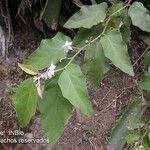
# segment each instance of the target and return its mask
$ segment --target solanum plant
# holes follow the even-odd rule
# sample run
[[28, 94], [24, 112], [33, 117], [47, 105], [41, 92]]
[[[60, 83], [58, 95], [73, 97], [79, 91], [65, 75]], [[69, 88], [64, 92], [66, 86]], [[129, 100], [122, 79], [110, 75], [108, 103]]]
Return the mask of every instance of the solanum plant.
[[[109, 62], [110, 62], [122, 71], [130, 76], [134, 76], [133, 66], [129, 57], [127, 44], [130, 40], [131, 32], [131, 24], [146, 32], [150, 33], [150, 15], [148, 10], [139, 2], [130, 3], [131, 1], [125, 4], [121, 2], [112, 4], [109, 8], [106, 2], [88, 6], [82, 6], [80, 10], [71, 17], [64, 25], [65, 28], [72, 29], [78, 29], [78, 31], [73, 39], [59, 32], [51, 39], [44, 39], [36, 51], [31, 54], [24, 64], [19, 64], [19, 67], [24, 71], [32, 76], [21, 83], [16, 92], [13, 98], [13, 100], [21, 128], [27, 126], [31, 119], [35, 114], [38, 103], [38, 109], [40, 110], [42, 123], [48, 136], [48, 137], [52, 144], [57, 142], [64, 130], [64, 128], [72, 114], [73, 108], [78, 108], [83, 113], [88, 116], [92, 116], [93, 112], [91, 103], [86, 84], [86, 79], [91, 80], [95, 86], [98, 86], [104, 77], [105, 73], [109, 71]], [[143, 87], [147, 86], [150, 90], [150, 76], [146, 76], [148, 85], [142, 84]], [[79, 61], [78, 57], [82, 57], [82, 61]], [[138, 118], [143, 114], [139, 113]]]

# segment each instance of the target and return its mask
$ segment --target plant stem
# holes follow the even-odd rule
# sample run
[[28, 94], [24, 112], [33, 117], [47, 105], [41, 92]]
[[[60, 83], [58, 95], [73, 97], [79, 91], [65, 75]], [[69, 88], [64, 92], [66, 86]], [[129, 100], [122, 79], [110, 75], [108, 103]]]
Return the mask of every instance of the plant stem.
[[150, 48], [150, 46], [148, 46], [142, 54], [135, 62], [133, 65], [134, 67], [138, 62], [145, 54]]
[[119, 9], [115, 12], [110, 15], [109, 18], [110, 18], [122, 10], [129, 6], [132, 0], [129, 0], [127, 4], [123, 7]]
[[105, 34], [108, 24], [110, 21], [111, 17], [112, 17], [119, 12], [129, 6], [129, 5], [132, 0], [129, 0], [127, 4], [126, 5], [115, 12], [108, 17], [103, 29], [103, 30], [99, 36], [98, 36], [87, 44], [80, 48], [75, 48], [78, 49], [79, 49], [76, 54], [72, 56], [72, 57], [66, 66], [62, 68], [55, 71], [55, 72], [62, 71], [65, 69], [67, 69], [67, 68], [72, 62], [75, 58], [75, 57], [79, 55], [79, 53], [87, 47], [94, 43], [95, 42], [99, 39]]

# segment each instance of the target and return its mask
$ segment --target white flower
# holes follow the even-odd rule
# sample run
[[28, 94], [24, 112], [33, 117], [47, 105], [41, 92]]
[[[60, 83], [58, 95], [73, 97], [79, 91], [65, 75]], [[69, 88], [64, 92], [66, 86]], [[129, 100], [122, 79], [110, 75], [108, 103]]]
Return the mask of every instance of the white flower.
[[69, 50], [73, 50], [72, 46], [72, 42], [70, 42], [66, 41], [64, 45], [61, 47], [65, 48], [65, 52], [68, 53]]
[[140, 150], [143, 150], [144, 147], [141, 145], [139, 146]]
[[55, 71], [56, 66], [53, 64], [53, 61], [51, 65], [47, 70], [47, 76], [50, 80], [52, 77], [53, 75], [54, 77]]

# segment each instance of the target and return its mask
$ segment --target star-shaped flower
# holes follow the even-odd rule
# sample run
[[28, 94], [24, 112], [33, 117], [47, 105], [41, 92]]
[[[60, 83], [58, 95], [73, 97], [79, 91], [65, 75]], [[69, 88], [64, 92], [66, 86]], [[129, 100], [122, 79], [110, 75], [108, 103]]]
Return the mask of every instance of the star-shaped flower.
[[47, 70], [47, 76], [50, 80], [52, 77], [53, 75], [54, 77], [55, 71], [56, 66], [53, 64], [53, 61], [51, 65]]
[[73, 50], [72, 46], [72, 42], [70, 42], [66, 41], [64, 45], [61, 47], [65, 48], [65, 52], [68, 53], [69, 50]]

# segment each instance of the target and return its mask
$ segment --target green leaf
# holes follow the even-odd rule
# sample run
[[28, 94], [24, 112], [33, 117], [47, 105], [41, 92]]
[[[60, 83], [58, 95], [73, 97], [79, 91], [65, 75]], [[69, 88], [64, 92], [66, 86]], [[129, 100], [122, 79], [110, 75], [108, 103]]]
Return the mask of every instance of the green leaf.
[[142, 30], [148, 32], [150, 32], [150, 16], [149, 11], [145, 8], [143, 4], [139, 2], [134, 2], [130, 7], [128, 12], [131, 18], [132, 22], [132, 24], [138, 27]]
[[89, 99], [88, 92], [86, 86], [86, 82], [85, 78], [82, 73], [79, 66], [76, 64], [70, 64], [67, 69], [63, 71], [59, 78], [58, 83], [61, 89], [62, 93], [65, 98], [69, 100], [72, 105], [78, 108], [86, 115], [90, 116], [92, 113], [93, 112], [90, 100]]
[[126, 143], [126, 139], [129, 133], [130, 133], [128, 127], [132, 126], [135, 122], [140, 119], [140, 118], [144, 112], [146, 107], [142, 106], [141, 100], [138, 98], [136, 98], [129, 106], [126, 111], [116, 125], [112, 132], [110, 140], [108, 145], [107, 150], [113, 150], [111, 149], [118, 150], [122, 150], [125, 143]]
[[106, 57], [104, 56], [103, 49], [100, 42], [96, 42], [98, 43], [93, 43], [95, 44], [90, 46], [86, 49], [85, 53], [84, 62], [84, 70], [89, 77], [92, 81], [96, 87], [97, 86], [98, 86], [100, 82], [101, 82], [103, 78], [105, 73], [109, 70], [109, 66], [106, 63]]
[[109, 28], [107, 29], [112, 28], [120, 29], [120, 28], [123, 23], [122, 22], [122, 18], [117, 16], [116, 18], [115, 16], [111, 18], [108, 25]]
[[130, 41], [131, 35], [131, 31], [130, 27], [131, 23], [131, 20], [128, 14], [126, 13], [124, 13], [123, 18], [122, 20], [123, 24], [120, 29], [120, 31], [122, 35], [123, 41], [126, 43]]
[[113, 64], [124, 72], [132, 76], [134, 76], [134, 72], [133, 69], [128, 52], [127, 46], [123, 40], [120, 32], [114, 29], [109, 31], [101, 38], [101, 43], [104, 50], [104, 53], [107, 58], [111, 60]]
[[150, 67], [149, 65], [148, 72], [147, 74], [150, 75]]
[[[113, 28], [118, 28], [119, 29], [120, 28], [120, 24], [122, 24], [122, 20], [123, 16], [122, 18], [123, 14], [123, 10], [121, 11], [120, 11], [112, 16], [110, 19], [108, 26], [112, 27]], [[122, 8], [123, 8], [123, 3], [121, 2], [117, 3], [115, 3], [110, 6], [109, 9], [109, 14], [107, 15], [111, 15], [116, 12]]]
[[[123, 2], [120, 2], [112, 4], [109, 8], [109, 15], [111, 15], [116, 12], [122, 8], [123, 8]], [[118, 16], [122, 15], [123, 10], [121, 11], [117, 12], [119, 13], [114, 14], [114, 16]]]
[[142, 82], [139, 84], [142, 89], [150, 91], [150, 68], [149, 66], [149, 71], [148, 72], [145, 76]]
[[130, 144], [134, 143], [134, 142], [139, 140], [140, 136], [139, 134], [135, 132], [133, 132], [129, 133], [129, 134], [126, 138], [128, 144]]
[[107, 7], [108, 9], [107, 3], [103, 2], [103, 3], [95, 5], [87, 6], [81, 6], [81, 9], [76, 13], [65, 23], [64, 27], [69, 28], [78, 28], [82, 27], [86, 28], [90, 28], [94, 25], [96, 25], [100, 23], [101, 22], [103, 22], [106, 17], [107, 11]]
[[127, 128], [133, 130], [135, 129], [142, 128], [145, 124], [143, 120], [141, 119], [137, 120], [134, 124], [131, 124], [133, 125]]
[[57, 79], [55, 77], [53, 80], [49, 80], [46, 82], [45, 89], [43, 96], [43, 99], [39, 99], [39, 108], [40, 110], [42, 123], [46, 131], [48, 137], [51, 143], [51, 144], [55, 144], [63, 133], [65, 126], [70, 118], [72, 114], [72, 106], [69, 102], [69, 101], [64, 98], [60, 89], [57, 83]]
[[80, 47], [80, 48], [84, 46], [84, 45], [88, 43], [99, 35], [100, 35], [100, 34], [102, 31], [103, 27], [100, 25], [95, 25], [97, 26], [93, 26], [93, 27], [89, 29], [81, 28], [79, 30], [75, 36], [73, 40], [73, 45], [76, 47]]
[[144, 56], [144, 65], [148, 66], [146, 67], [150, 66], [150, 51], [148, 51]]
[[42, 15], [42, 19], [44, 20], [46, 24], [54, 30], [58, 29], [57, 28], [57, 25], [60, 13], [61, 8], [62, 0], [48, 0], [47, 3], [47, 4], [41, 15]]
[[143, 42], [150, 46], [150, 34], [146, 35], [140, 35], [139, 38], [143, 40]]
[[[120, 30], [120, 31], [122, 35], [123, 40], [127, 43], [130, 40], [131, 32], [130, 30], [131, 20], [126, 10], [124, 10], [124, 9], [120, 11], [113, 16], [111, 18], [109, 24], [110, 27], [115, 28], [119, 30]], [[123, 8], [123, 3], [121, 2], [117, 3], [116, 3], [112, 5], [109, 9], [109, 15], [111, 15], [119, 10]]]
[[149, 143], [145, 144], [144, 142], [143, 147], [143, 149], [141, 150], [149, 150], [150, 148]]
[[150, 131], [148, 134], [149, 142], [150, 140]]
[[30, 65], [27, 65], [18, 63], [18, 66], [25, 72], [31, 75], [35, 75], [39, 73], [39, 71], [35, 68]]
[[[148, 135], [148, 131], [147, 133], [144, 137], [142, 143], [143, 143], [142, 146], [143, 144], [143, 149], [141, 150], [150, 150], [150, 143]], [[146, 129], [147, 131], [149, 130], [147, 129]]]
[[29, 78], [29, 79], [24, 80], [20, 85], [17, 90], [16, 93], [13, 98], [13, 102], [15, 106], [17, 115], [19, 120], [20, 126], [23, 127], [27, 126], [27, 125], [30, 121], [31, 119], [34, 115], [36, 111], [37, 99], [36, 85], [35, 84], [33, 80], [33, 78]]
[[51, 39], [46, 39], [42, 40], [41, 44], [40, 45], [37, 50], [30, 55], [26, 62], [26, 63], [35, 67], [39, 69], [39, 70], [44, 68], [50, 66], [51, 63], [53, 62], [55, 64], [60, 60], [66, 57], [66, 54], [64, 52], [64, 48], [62, 46], [65, 44], [66, 40], [71, 41], [70, 38], [59, 32], [56, 36]]

